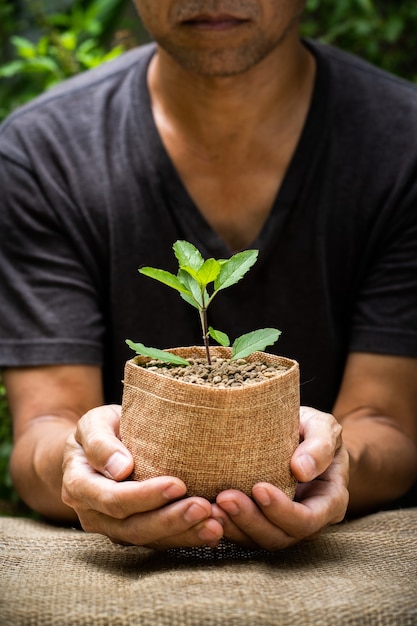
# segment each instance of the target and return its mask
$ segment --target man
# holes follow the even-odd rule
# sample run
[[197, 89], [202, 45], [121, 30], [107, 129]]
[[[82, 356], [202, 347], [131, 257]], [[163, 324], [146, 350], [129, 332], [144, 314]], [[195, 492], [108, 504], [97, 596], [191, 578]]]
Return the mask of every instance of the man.
[[[72, 521], [77, 515], [86, 530], [103, 533], [114, 541], [163, 548], [217, 543], [223, 537], [247, 546], [279, 550], [344, 518], [349, 494], [352, 515], [388, 506], [408, 491], [417, 478], [417, 270], [416, 169], [417, 93], [414, 88], [338, 51], [299, 41], [298, 23], [304, 0], [136, 0], [137, 9], [158, 46], [133, 51], [115, 62], [66, 83], [14, 115], [3, 127], [1, 141], [3, 303], [1, 362], [16, 430], [11, 469], [16, 486], [29, 505], [52, 519]], [[290, 465], [300, 483], [295, 503], [270, 484], [254, 485], [253, 500], [232, 489], [219, 494], [214, 505], [200, 498], [183, 498], [187, 488], [177, 477], [161, 477], [140, 483], [125, 481], [132, 469], [132, 459], [118, 438], [120, 389], [123, 361], [130, 356], [123, 343], [126, 336], [160, 348], [199, 342], [197, 325], [180, 300], [136, 274], [142, 264], [168, 268], [172, 242], [179, 238], [191, 240], [207, 256], [221, 257], [247, 247], [260, 248], [259, 262], [244, 281], [213, 305], [212, 323], [234, 336], [260, 326], [278, 326], [283, 332], [277, 350], [300, 361], [303, 405], [299, 443]]]

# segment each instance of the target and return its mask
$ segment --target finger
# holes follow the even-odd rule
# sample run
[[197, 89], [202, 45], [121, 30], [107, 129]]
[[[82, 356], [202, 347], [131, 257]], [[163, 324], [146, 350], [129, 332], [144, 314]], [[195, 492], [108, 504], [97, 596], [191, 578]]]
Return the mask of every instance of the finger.
[[328, 524], [333, 524], [342, 521], [345, 517], [349, 499], [348, 485], [349, 479], [349, 457], [344, 445], [336, 453], [333, 462], [325, 472], [317, 479], [309, 483], [299, 483], [297, 490], [296, 499], [311, 510], [316, 516], [321, 510], [324, 517], [328, 519]]
[[253, 488], [253, 495], [258, 505], [266, 517], [273, 523], [280, 526], [288, 535], [299, 539], [309, 537], [329, 525], [340, 522], [345, 516], [348, 503], [347, 479], [348, 475], [348, 462], [346, 450], [342, 447], [336, 454], [333, 462], [327, 470], [319, 477], [310, 483], [300, 484], [297, 489], [296, 501], [292, 501], [279, 490], [267, 483], [260, 483]]
[[[279, 550], [293, 545], [301, 540], [315, 535], [331, 523], [335, 523], [343, 518], [347, 505], [346, 488], [342, 485], [329, 481], [316, 480], [309, 484], [310, 492], [306, 494], [306, 499], [301, 502], [294, 502], [282, 491], [267, 483], [259, 483], [253, 487], [253, 496], [256, 504], [239, 492], [232, 491], [224, 492], [217, 497], [217, 504], [226, 511], [236, 525], [259, 547], [269, 550]], [[225, 536], [227, 531], [225, 526]]]
[[297, 480], [307, 483], [323, 473], [332, 462], [336, 451], [342, 445], [342, 437], [341, 439], [342, 428], [335, 418], [330, 414], [318, 411], [309, 407], [301, 407], [300, 412], [300, 435], [302, 440], [293, 455], [291, 461], [291, 470]]
[[63, 470], [62, 498], [65, 504], [72, 507], [81, 518], [83, 511], [88, 509], [95, 510], [108, 516], [119, 519], [124, 519], [134, 514], [155, 509], [165, 505], [169, 502], [185, 496], [186, 492], [186, 487], [182, 480], [173, 477], [163, 476], [150, 479], [142, 482], [134, 481], [118, 482], [110, 480], [96, 471], [89, 463], [81, 446], [74, 441], [74, 449], [65, 455]]
[[122, 480], [128, 477], [133, 470], [133, 459], [130, 453], [119, 439], [119, 432], [121, 408], [119, 405], [107, 405], [90, 410], [79, 420], [75, 434], [76, 441], [81, 445], [90, 464], [99, 472], [106, 476], [115, 480]]
[[214, 548], [218, 546], [223, 536], [223, 526], [216, 520], [209, 518], [198, 524], [186, 531], [177, 535], [164, 538], [144, 545], [157, 550], [163, 550], [177, 548], [205, 546]]
[[[218, 495], [216, 501], [219, 506], [226, 511], [233, 521], [233, 522], [240, 530], [243, 536], [247, 537], [245, 544], [269, 550], [277, 550], [282, 549], [294, 544], [300, 538], [290, 536], [286, 531], [266, 517], [261, 509], [249, 498], [242, 493], [234, 490], [228, 490]], [[283, 497], [288, 499], [283, 492], [280, 492]]]
[[222, 524], [223, 530], [223, 536], [230, 541], [246, 548], [256, 548], [257, 546], [254, 541], [236, 525], [226, 511], [219, 506], [212, 504], [212, 516]]
[[218, 543], [223, 533], [222, 525], [217, 521], [210, 518], [211, 506], [209, 502], [201, 498], [189, 498], [166, 506], [161, 509], [133, 515], [122, 521], [93, 511], [90, 515], [85, 516], [84, 529], [91, 532], [99, 532], [111, 538], [113, 542], [153, 546], [159, 549], [182, 546], [201, 545], [214, 541]]

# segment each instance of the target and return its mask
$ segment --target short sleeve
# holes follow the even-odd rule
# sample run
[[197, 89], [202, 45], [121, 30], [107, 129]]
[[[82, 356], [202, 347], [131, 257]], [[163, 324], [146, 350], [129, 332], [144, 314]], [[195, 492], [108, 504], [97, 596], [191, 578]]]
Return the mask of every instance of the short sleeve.
[[370, 244], [367, 270], [362, 278], [352, 324], [351, 350], [417, 357], [417, 191], [414, 190], [414, 200], [397, 201], [397, 207], [393, 209], [390, 221], [380, 220], [377, 246]]
[[84, 219], [64, 178], [59, 176], [59, 165], [51, 160], [49, 152], [25, 146], [18, 134], [7, 128], [0, 142], [0, 301], [1, 305], [0, 326], [0, 367], [68, 363], [101, 364], [104, 327], [103, 310], [103, 273], [98, 266], [99, 251], [96, 247], [94, 227]]

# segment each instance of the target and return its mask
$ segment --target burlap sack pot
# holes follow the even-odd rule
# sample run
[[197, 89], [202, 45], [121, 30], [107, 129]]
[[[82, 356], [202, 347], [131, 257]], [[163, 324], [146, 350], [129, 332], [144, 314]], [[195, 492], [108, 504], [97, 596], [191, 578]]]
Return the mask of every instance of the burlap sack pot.
[[[246, 359], [251, 362], [260, 360], [270, 365], [286, 366], [287, 370], [268, 380], [251, 386], [236, 388], [221, 388], [191, 384], [168, 377], [140, 366], [147, 358], [136, 357], [126, 363], [120, 432], [122, 440], [133, 455], [135, 464], [132, 478], [139, 481], [164, 474], [181, 478], [189, 488], [186, 494], [202, 496], [213, 502], [221, 490], [236, 488], [249, 495], [254, 484], [264, 481], [274, 484], [293, 499], [297, 483], [290, 471], [290, 459], [299, 441], [299, 367], [295, 361], [266, 353], [256, 352]], [[204, 348], [188, 347], [169, 350], [186, 358], [205, 356]], [[211, 349], [212, 355], [230, 359], [230, 348], [215, 347]]]

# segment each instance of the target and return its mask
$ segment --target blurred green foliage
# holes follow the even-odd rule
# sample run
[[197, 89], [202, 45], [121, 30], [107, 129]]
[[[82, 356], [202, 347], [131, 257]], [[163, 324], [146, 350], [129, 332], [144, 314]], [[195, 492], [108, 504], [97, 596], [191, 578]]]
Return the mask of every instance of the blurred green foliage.
[[308, 0], [302, 27], [304, 36], [318, 39], [351, 52], [393, 73], [417, 83], [417, 2], [413, 0], [374, 0]]
[[23, 9], [19, 11], [11, 0], [0, 0], [0, 35], [2, 43], [0, 63], [0, 121], [6, 117], [13, 109], [65, 79], [114, 58], [136, 43], [133, 39], [126, 35], [118, 41], [113, 36], [112, 27], [120, 12], [126, 4], [126, 0], [75, 0], [67, 11], [51, 12], [47, 11], [47, 3], [37, 0], [26, 0], [22, 5]]
[[[17, 106], [26, 102], [55, 84], [79, 72], [84, 71], [116, 56], [126, 49], [147, 38], [143, 30], [137, 28], [132, 37], [130, 30], [131, 24], [120, 26], [120, 14], [130, 4], [130, 0], [6, 0], [0, 0], [0, 121]], [[417, 2], [413, 0], [336, 0], [308, 0], [302, 24], [303, 36], [319, 39], [354, 53], [391, 72], [417, 83]], [[5, 509], [5, 503], [13, 508], [20, 506], [17, 495], [12, 487], [8, 470], [12, 434], [11, 423], [3, 386], [0, 379], [0, 511]]]
[[11, 422], [6, 400], [4, 387], [0, 378], [0, 502], [8, 502], [11, 506], [17, 503], [18, 499], [16, 494], [13, 489], [8, 469], [8, 463], [10, 455], [12, 443], [12, 431]]

